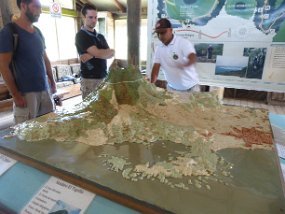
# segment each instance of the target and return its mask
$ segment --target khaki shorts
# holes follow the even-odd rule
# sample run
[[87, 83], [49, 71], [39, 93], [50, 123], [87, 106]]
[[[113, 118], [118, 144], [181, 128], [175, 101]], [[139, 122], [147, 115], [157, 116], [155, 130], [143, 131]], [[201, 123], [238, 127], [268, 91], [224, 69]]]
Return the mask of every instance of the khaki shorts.
[[83, 99], [87, 97], [90, 93], [94, 92], [99, 84], [104, 80], [102, 79], [92, 79], [82, 78], [81, 76], [81, 82], [80, 80], [81, 85], [82, 97]]
[[198, 92], [202, 91], [200, 89], [200, 85], [196, 84], [198, 85], [196, 85], [191, 88], [187, 90], [176, 90], [167, 85], [167, 91], [171, 92], [178, 95], [182, 100], [188, 100], [189, 98], [189, 93]]
[[24, 99], [25, 97], [27, 103], [27, 107], [24, 108], [16, 107], [14, 102], [13, 108], [14, 116], [14, 120], [16, 124], [21, 123], [23, 122], [37, 117], [48, 113], [54, 111], [55, 107], [51, 94], [47, 91], [43, 91], [41, 92], [33, 92], [25, 93], [24, 95]]

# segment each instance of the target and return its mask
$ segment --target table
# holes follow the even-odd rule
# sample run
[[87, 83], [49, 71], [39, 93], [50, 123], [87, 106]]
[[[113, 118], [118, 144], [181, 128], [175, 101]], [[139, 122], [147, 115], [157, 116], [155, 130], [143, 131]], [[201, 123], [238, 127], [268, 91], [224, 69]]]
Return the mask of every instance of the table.
[[[236, 165], [232, 172], [233, 177], [219, 182], [212, 180], [208, 180], [211, 190], [190, 186], [188, 190], [173, 188], [162, 183], [156, 180], [144, 180], [137, 182], [124, 179], [122, 175], [113, 171], [107, 170], [104, 164], [104, 154], [113, 155], [126, 155], [130, 160], [137, 161], [143, 161], [152, 158], [155, 162], [159, 161], [161, 157], [166, 156], [173, 151], [179, 152], [185, 149], [184, 145], [175, 144], [168, 142], [157, 142], [146, 148], [136, 144], [107, 145], [95, 148], [87, 145], [76, 145], [68, 143], [61, 144], [51, 141], [44, 141], [39, 143], [31, 142], [25, 142], [14, 138], [10, 139], [2, 138], [0, 144], [0, 152], [12, 157], [27, 165], [40, 170], [46, 173], [60, 178], [109, 199], [142, 212], [153, 213], [166, 213], [167, 211], [177, 213], [189, 213], [190, 211], [204, 213], [244, 213], [248, 212], [255, 213], [282, 213], [285, 208], [285, 201], [281, 186], [280, 172], [278, 169], [278, 160], [275, 152], [259, 150], [254, 151], [241, 149], [225, 149], [218, 152], [222, 157]], [[1, 137], [9, 133], [9, 130], [5, 130], [0, 133]], [[4, 201], [4, 205], [12, 208], [7, 201]], [[7, 186], [8, 180], [4, 180], [4, 186]], [[19, 183], [20, 188], [26, 184]]]

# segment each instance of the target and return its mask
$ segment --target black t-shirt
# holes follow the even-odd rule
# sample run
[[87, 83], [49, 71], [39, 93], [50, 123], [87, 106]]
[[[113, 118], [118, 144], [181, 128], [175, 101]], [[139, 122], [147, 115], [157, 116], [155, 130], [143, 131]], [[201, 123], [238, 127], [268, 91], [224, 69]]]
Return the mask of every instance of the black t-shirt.
[[[79, 55], [86, 53], [88, 48], [94, 45], [95, 46], [99, 49], [108, 49], [109, 47], [103, 35], [98, 33], [94, 30], [94, 32], [90, 32], [82, 29], [76, 34], [75, 44]], [[93, 78], [100, 79], [106, 77], [107, 73], [107, 60], [93, 57], [93, 58], [86, 62], [85, 63], [81, 62], [81, 76], [84, 78]]]

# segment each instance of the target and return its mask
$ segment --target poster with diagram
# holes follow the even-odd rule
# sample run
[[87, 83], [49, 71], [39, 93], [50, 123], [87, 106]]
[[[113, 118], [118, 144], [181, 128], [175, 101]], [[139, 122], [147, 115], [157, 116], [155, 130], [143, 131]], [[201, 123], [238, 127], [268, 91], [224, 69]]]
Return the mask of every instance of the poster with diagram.
[[281, 92], [285, 92], [285, 0], [268, 1], [260, 0], [209, 0], [205, 1], [193, 0], [149, 0], [149, 14], [152, 14], [150, 19], [149, 28], [151, 42], [149, 48], [149, 71], [151, 70], [153, 53], [159, 41], [156, 34], [153, 34], [153, 29], [156, 22], [159, 18], [167, 18], [171, 21], [175, 34], [187, 38], [194, 44], [197, 54], [198, 61], [196, 65], [200, 78], [201, 84], [246, 89], [272, 91]]

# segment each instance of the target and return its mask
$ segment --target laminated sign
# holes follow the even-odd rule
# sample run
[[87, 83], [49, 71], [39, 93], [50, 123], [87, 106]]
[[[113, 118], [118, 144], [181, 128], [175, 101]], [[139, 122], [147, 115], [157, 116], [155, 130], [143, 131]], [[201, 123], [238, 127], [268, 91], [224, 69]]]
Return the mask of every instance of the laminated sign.
[[0, 153], [0, 176], [16, 163], [17, 161]]
[[53, 2], [52, 4], [51, 2], [50, 8], [50, 12], [51, 16], [56, 17], [61, 17], [62, 11], [61, 12], [61, 7], [59, 3]]

